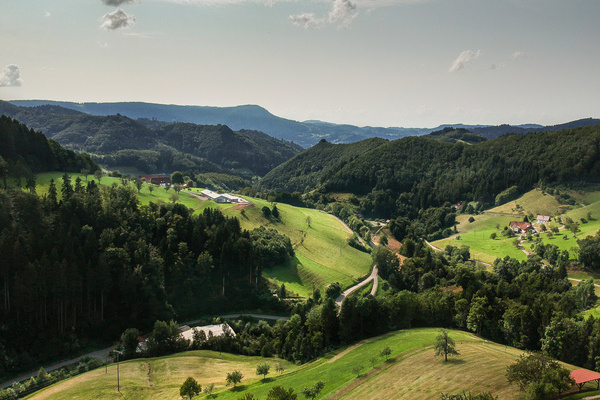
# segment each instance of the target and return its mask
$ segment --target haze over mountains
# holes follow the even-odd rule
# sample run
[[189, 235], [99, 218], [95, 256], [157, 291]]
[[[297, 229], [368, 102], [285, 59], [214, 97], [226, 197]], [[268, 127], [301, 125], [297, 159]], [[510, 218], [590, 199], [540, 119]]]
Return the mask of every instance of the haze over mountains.
[[248, 129], [260, 131], [276, 138], [294, 142], [307, 149], [323, 139], [333, 143], [349, 143], [375, 137], [393, 140], [408, 136], [421, 136], [448, 127], [463, 128], [482, 135], [487, 139], [495, 138], [508, 133], [524, 133], [555, 130], [600, 124], [600, 119], [590, 118], [547, 127], [537, 124], [488, 126], [482, 125], [446, 124], [432, 128], [374, 127], [360, 127], [352, 125], [330, 123], [319, 121], [295, 121], [275, 116], [262, 107], [255, 105], [246, 105], [230, 107], [187, 106], [155, 104], [138, 102], [94, 103], [82, 103], [36, 100], [10, 101], [14, 105], [26, 107], [53, 106], [49, 111], [56, 113], [69, 113], [65, 110], [73, 110], [92, 115], [109, 115], [120, 114], [133, 119], [143, 118], [169, 122], [183, 122], [206, 125], [224, 124], [235, 130]]

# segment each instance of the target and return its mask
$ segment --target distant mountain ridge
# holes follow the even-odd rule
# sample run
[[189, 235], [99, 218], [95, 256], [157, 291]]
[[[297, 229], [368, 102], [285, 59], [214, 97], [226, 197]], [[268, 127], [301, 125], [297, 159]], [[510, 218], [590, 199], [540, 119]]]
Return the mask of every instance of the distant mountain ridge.
[[184, 122], [205, 125], [228, 125], [233, 131], [245, 129], [261, 131], [273, 137], [294, 142], [305, 148], [312, 146], [324, 139], [332, 143], [351, 143], [374, 137], [393, 140], [409, 136], [421, 136], [450, 127], [457, 129], [465, 129], [491, 139], [510, 133], [526, 133], [557, 130], [587, 126], [600, 125], [600, 119], [588, 118], [553, 126], [546, 126], [535, 124], [490, 126], [486, 125], [444, 124], [433, 128], [376, 127], [362, 127], [346, 124], [338, 124], [312, 120], [300, 122], [276, 116], [258, 105], [246, 105], [226, 107], [167, 105], [139, 102], [81, 103], [41, 100], [18, 100], [9, 103], [25, 107], [59, 107], [92, 115], [108, 115], [121, 114], [133, 119], [145, 119], [169, 122]]
[[192, 171], [197, 173], [214, 172], [235, 175], [249, 179], [257, 175], [262, 176], [281, 163], [299, 153], [302, 149], [299, 145], [277, 139], [258, 131], [235, 131], [224, 125], [202, 125], [187, 123], [174, 123], [155, 121], [145, 119], [135, 120], [120, 114], [105, 116], [92, 115], [64, 108], [57, 105], [46, 105], [31, 107], [20, 107], [0, 100], [0, 113], [16, 119], [41, 132], [69, 149], [92, 154], [95, 160], [109, 168], [125, 168], [134, 173], [144, 173], [171, 172], [175, 170]]

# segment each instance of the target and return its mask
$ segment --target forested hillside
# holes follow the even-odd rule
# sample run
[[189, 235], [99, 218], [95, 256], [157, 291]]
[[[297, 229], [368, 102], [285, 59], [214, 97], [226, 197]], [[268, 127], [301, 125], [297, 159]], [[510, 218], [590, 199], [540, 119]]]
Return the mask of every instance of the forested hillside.
[[108, 168], [126, 168], [141, 173], [172, 172], [176, 170], [191, 171], [197, 173], [215, 172], [232, 174], [248, 178], [257, 175], [261, 176], [277, 165], [287, 160], [301, 151], [301, 147], [292, 143], [277, 139], [256, 131], [244, 131], [236, 132], [224, 125], [201, 125], [178, 123], [169, 123], [147, 120], [137, 121], [121, 115], [97, 116], [85, 114], [55, 106], [41, 106], [32, 108], [20, 107], [0, 101], [0, 114], [6, 114], [42, 132], [67, 148], [93, 154], [94, 159]]
[[[584, 127], [575, 129], [522, 135], [510, 135], [473, 145], [461, 143], [446, 143], [430, 139], [413, 137], [385, 143], [370, 149], [368, 141], [351, 144], [334, 144], [322, 143], [304, 152], [278, 167], [264, 177], [260, 184], [267, 189], [306, 192], [315, 188], [324, 193], [347, 192], [362, 196], [361, 205], [362, 212], [383, 216], [405, 215], [412, 211], [464, 200], [474, 200], [489, 204], [493, 202], [497, 194], [510, 187], [517, 186], [520, 191], [528, 190], [535, 184], [575, 184], [580, 183], [591, 184], [600, 182], [600, 161], [598, 149], [600, 138], [600, 127]], [[328, 160], [320, 164], [312, 162], [320, 159]], [[344, 158], [343, 154], [355, 154]]]
[[33, 173], [57, 170], [72, 172], [79, 172], [84, 169], [92, 174], [98, 167], [88, 156], [80, 155], [72, 151], [63, 148], [53, 140], [49, 140], [41, 133], [29, 128], [6, 116], [0, 116], [0, 176], [4, 181], [4, 187], [6, 187], [6, 179], [10, 177], [18, 180], [30, 178]]

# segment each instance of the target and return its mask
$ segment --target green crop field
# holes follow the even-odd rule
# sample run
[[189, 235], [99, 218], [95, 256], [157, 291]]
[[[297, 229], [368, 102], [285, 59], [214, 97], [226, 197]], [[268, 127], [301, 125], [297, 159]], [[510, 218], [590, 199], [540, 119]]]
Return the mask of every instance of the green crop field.
[[[369, 272], [371, 263], [370, 255], [349, 246], [346, 242], [350, 234], [336, 218], [326, 213], [313, 209], [295, 207], [287, 204], [277, 204], [280, 214], [280, 221], [269, 220], [263, 217], [261, 210], [263, 206], [272, 207], [271, 203], [260, 199], [246, 197], [252, 204], [241, 209], [234, 204], [218, 204], [212, 201], [202, 201], [195, 196], [182, 191], [177, 201], [198, 212], [208, 207], [219, 208], [226, 216], [236, 216], [240, 221], [242, 228], [250, 230], [262, 226], [275, 229], [289, 237], [295, 249], [296, 256], [288, 265], [264, 270], [264, 276], [276, 285], [285, 284], [287, 289], [302, 296], [308, 296], [313, 290], [313, 286], [322, 290], [328, 283], [339, 282], [344, 287], [350, 286]], [[175, 190], [154, 186], [153, 192], [148, 191], [149, 184], [144, 184], [138, 196], [142, 205], [152, 202], [170, 202]], [[62, 173], [54, 173], [38, 174], [36, 191], [40, 196], [47, 193], [50, 179], [54, 179], [60, 198], [60, 188], [62, 184]], [[122, 185], [120, 178], [102, 177], [101, 185]], [[72, 184], [79, 175], [85, 185], [85, 177], [77, 174], [71, 174]], [[137, 189], [131, 181], [129, 184], [137, 193]], [[307, 222], [307, 217], [310, 217], [310, 228]], [[193, 189], [195, 193], [202, 189]], [[90, 175], [88, 179], [95, 179]]]
[[[505, 366], [515, 361], [521, 351], [484, 341], [468, 333], [451, 330], [450, 335], [457, 343], [457, 349], [462, 355], [444, 364], [442, 357], [434, 357], [433, 344], [440, 331], [430, 328], [399, 331], [365, 341], [337, 351], [313, 362], [298, 366], [285, 362], [286, 370], [282, 375], [274, 371], [274, 364], [280, 359], [241, 356], [207, 351], [188, 352], [161, 358], [134, 360], [121, 363], [121, 397], [116, 394], [116, 367], [112, 364], [108, 369], [108, 373], [102, 368], [56, 384], [28, 397], [33, 400], [50, 399], [90, 399], [99, 400], [120, 397], [131, 399], [151, 399], [178, 398], [179, 387], [188, 376], [192, 376], [202, 385], [215, 383], [215, 397], [221, 400], [235, 400], [250, 392], [260, 399], [264, 399], [271, 388], [277, 385], [293, 389], [297, 393], [320, 380], [326, 383], [320, 399], [439, 399], [441, 392], [459, 393], [464, 390], [476, 393], [489, 391], [503, 399], [515, 399], [521, 394], [517, 386], [510, 386], [505, 377]], [[236, 369], [245, 375], [241, 385], [234, 389], [225, 385], [225, 374]], [[256, 365], [265, 361], [272, 366], [271, 372], [264, 381], [255, 374]], [[390, 346], [392, 353], [388, 361], [378, 355], [385, 346]], [[359, 365], [364, 367], [358, 379], [352, 369]], [[204, 393], [199, 398], [208, 398]]]

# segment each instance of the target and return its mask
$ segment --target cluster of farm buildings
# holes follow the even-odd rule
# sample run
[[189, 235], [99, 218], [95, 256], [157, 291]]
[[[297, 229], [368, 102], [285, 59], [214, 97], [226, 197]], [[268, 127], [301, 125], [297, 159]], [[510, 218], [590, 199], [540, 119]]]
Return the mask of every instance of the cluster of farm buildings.
[[234, 203], [243, 204], [248, 203], [248, 201], [240, 197], [225, 193], [223, 195], [207, 189], [200, 192], [201, 199], [208, 200], [212, 200], [218, 203]]
[[[512, 231], [519, 234], [522, 233], [537, 233], [537, 231], [533, 224], [529, 222], [517, 221], [510, 221], [509, 227]], [[551, 219], [551, 216], [537, 215], [536, 222], [540, 224], [549, 223]]]

